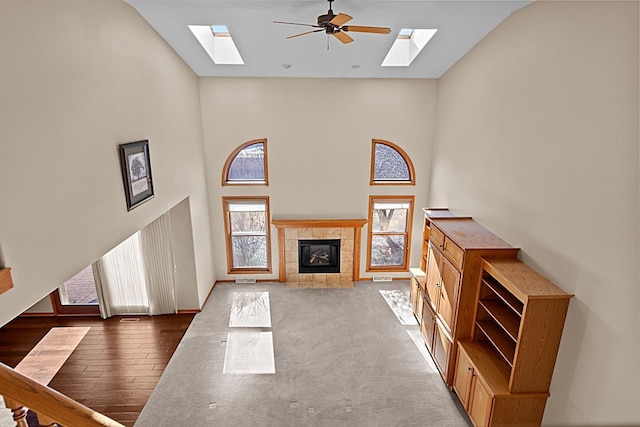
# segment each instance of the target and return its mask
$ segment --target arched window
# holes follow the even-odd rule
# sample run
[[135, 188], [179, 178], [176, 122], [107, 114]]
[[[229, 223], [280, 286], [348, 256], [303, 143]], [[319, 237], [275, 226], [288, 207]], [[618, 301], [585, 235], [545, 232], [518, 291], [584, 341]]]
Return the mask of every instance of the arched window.
[[267, 139], [260, 139], [247, 142], [235, 149], [231, 154], [225, 163], [223, 170], [222, 181], [222, 185], [268, 185], [267, 150]]
[[370, 185], [415, 185], [415, 173], [413, 165], [409, 157], [399, 146], [387, 141], [372, 139], [371, 166]]

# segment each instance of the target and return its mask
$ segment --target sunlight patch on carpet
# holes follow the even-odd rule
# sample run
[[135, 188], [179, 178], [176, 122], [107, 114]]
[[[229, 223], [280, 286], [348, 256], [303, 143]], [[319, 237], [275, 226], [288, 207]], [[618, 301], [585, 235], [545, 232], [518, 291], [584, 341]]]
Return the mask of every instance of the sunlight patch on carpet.
[[275, 364], [273, 340], [272, 332], [229, 332], [227, 339], [223, 371], [224, 374], [275, 374]]
[[427, 363], [428, 369], [433, 373], [438, 373], [437, 367], [435, 365], [432, 358], [427, 349], [423, 338], [419, 330], [408, 330], [406, 331], [424, 358]]
[[412, 308], [406, 295], [401, 290], [378, 290], [398, 320], [403, 325], [418, 325], [417, 321], [414, 316]]
[[229, 327], [271, 327], [271, 318], [270, 309], [269, 292], [233, 292], [229, 324]]

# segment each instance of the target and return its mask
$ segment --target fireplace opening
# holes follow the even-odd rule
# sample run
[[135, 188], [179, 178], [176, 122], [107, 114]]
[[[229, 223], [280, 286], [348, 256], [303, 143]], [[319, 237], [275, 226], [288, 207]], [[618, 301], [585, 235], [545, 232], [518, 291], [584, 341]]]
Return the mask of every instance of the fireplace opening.
[[298, 245], [299, 273], [340, 273], [340, 239], [324, 239], [322, 240], [299, 240]]

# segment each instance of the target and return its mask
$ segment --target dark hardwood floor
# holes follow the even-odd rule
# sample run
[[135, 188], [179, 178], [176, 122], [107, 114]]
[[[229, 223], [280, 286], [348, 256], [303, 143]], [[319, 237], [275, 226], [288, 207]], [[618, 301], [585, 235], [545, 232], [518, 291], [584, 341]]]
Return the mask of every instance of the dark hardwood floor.
[[0, 329], [0, 361], [14, 368], [53, 326], [89, 326], [90, 330], [52, 380], [49, 386], [98, 412], [102, 413], [127, 426], [132, 426], [140, 413], [192, 319], [194, 314], [147, 316], [134, 317], [139, 321], [130, 322], [131, 317], [114, 317], [106, 320], [84, 317], [19, 317]]

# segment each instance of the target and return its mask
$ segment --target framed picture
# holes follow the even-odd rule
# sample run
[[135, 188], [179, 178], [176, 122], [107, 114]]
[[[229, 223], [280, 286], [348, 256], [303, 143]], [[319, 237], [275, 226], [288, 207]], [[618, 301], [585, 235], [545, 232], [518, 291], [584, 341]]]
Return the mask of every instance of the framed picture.
[[148, 140], [122, 144], [119, 145], [121, 165], [128, 212], [153, 197], [154, 195], [150, 163]]

